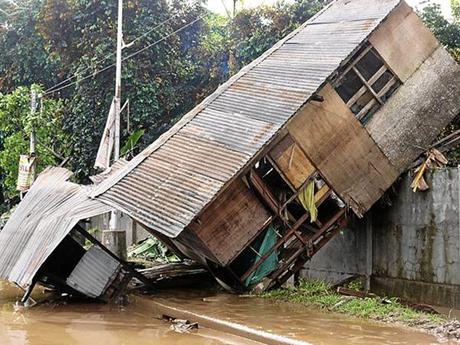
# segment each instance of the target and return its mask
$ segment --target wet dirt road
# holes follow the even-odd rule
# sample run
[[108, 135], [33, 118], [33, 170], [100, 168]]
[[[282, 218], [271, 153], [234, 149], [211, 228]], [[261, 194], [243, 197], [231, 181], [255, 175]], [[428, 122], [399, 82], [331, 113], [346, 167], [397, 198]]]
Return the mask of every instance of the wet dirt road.
[[222, 332], [218, 329], [201, 328], [190, 333], [179, 333], [170, 329], [170, 323], [156, 318], [154, 303], [159, 302], [205, 315], [212, 318], [234, 322], [256, 330], [261, 330], [311, 344], [437, 344], [437, 339], [424, 333], [377, 323], [361, 321], [343, 316], [313, 311], [298, 305], [272, 302], [256, 298], [245, 298], [222, 293], [196, 292], [189, 291], [170, 294], [163, 294], [153, 297], [130, 297], [130, 303], [125, 307], [112, 306], [101, 304], [78, 304], [56, 305], [44, 304], [28, 310], [15, 310], [14, 305], [22, 292], [0, 281], [0, 345], [87, 345], [112, 344], [116, 345], [173, 344], [193, 345], [198, 344], [257, 344], [253, 341]]

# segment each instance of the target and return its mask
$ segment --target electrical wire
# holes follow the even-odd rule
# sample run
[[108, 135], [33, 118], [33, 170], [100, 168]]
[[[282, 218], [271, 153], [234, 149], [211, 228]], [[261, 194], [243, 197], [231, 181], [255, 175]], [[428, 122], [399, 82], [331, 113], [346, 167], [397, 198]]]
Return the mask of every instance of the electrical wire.
[[[188, 23], [177, 29], [171, 33], [152, 43], [125, 57], [121, 59], [124, 61], [131, 58], [152, 47], [153, 46], [158, 44], [175, 34], [183, 30], [204, 18], [207, 15], [205, 14]], [[57, 85], [53, 87], [46, 90], [43, 95], [54, 93], [62, 90], [66, 88], [79, 83], [84, 80], [95, 77], [97, 75], [115, 66], [116, 62], [111, 64], [99, 70], [94, 71], [92, 74], [89, 74], [73, 82], [69, 83], [57, 88], [53, 88], [57, 86]], [[76, 75], [67, 79], [72, 79], [77, 76]]]
[[[136, 38], [131, 42], [129, 43], [129, 47], [130, 46], [137, 41], [143, 38], [149, 34], [153, 31], [164, 25], [170, 21], [178, 15], [179, 14], [175, 14], [162, 22], [156, 25], [152, 28], [140, 36]], [[56, 91], [52, 89], [54, 89], [77, 77], [78, 76], [75, 72], [72, 76], [60, 82], [45, 90], [45, 94], [54, 92]], [[107, 60], [111, 57], [115, 55], [113, 52], [106, 55], [106, 56], [99, 60], [95, 62], [96, 65], [103, 62]], [[93, 67], [88, 67], [84, 69], [79, 73], [83, 73], [91, 69]], [[86, 76], [85, 79], [87, 79]]]

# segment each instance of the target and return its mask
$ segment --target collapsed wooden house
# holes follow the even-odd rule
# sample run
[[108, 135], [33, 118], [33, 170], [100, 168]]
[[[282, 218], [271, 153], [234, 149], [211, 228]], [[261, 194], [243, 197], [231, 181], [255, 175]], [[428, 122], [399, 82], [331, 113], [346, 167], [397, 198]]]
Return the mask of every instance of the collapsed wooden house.
[[[460, 112], [460, 68], [406, 3], [398, 0], [336, 0], [233, 77], [139, 155], [90, 190], [91, 201], [120, 210], [140, 223], [177, 253], [205, 264], [221, 283], [235, 289], [248, 289], [260, 283], [266, 289], [283, 283], [347, 224], [347, 214], [364, 215], [415, 158], [427, 150], [440, 131]], [[0, 232], [0, 268], [5, 261], [1, 248], [7, 245]], [[37, 271], [31, 271], [21, 286], [25, 286]], [[10, 278], [0, 269], [1, 278]], [[37, 267], [44, 261], [35, 261]]]
[[264, 279], [264, 288], [283, 283], [346, 224], [348, 208], [360, 217], [376, 202], [413, 160], [426, 150], [439, 133], [460, 111], [460, 68], [407, 4], [398, 0], [338, 0], [331, 4], [228, 81], [113, 177], [100, 184], [92, 194], [95, 199], [121, 210], [140, 222], [177, 252], [203, 263], [222, 281], [234, 288], [245, 288]]

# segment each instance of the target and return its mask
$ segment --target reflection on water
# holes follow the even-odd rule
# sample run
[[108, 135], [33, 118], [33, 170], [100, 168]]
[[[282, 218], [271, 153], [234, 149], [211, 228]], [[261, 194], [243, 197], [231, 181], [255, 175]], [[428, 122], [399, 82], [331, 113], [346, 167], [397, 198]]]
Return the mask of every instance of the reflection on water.
[[[148, 298], [144, 297], [129, 298], [131, 302], [126, 308], [101, 304], [57, 305], [44, 304], [25, 311], [14, 311], [14, 304], [20, 297], [21, 292], [7, 284], [0, 281], [0, 345], [90, 345], [108, 344], [112, 345], [175, 344], [193, 345], [198, 344], [255, 344], [253, 342], [212, 330], [202, 328], [187, 334], [181, 334], [170, 330], [168, 323], [155, 318], [150, 299], [154, 298], [162, 302], [198, 313], [243, 324], [256, 329], [260, 329], [315, 344], [436, 344], [436, 338], [422, 333], [375, 323], [366, 322], [328, 313], [321, 313], [296, 305], [276, 303], [256, 298], [243, 298], [229, 294], [193, 293], [177, 293]], [[40, 299], [39, 292], [34, 297]]]

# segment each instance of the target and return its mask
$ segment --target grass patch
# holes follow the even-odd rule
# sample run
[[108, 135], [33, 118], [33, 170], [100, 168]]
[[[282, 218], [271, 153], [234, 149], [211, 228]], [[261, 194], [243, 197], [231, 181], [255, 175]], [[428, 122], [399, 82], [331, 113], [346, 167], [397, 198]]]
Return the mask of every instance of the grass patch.
[[342, 295], [332, 290], [330, 286], [326, 283], [321, 281], [312, 281], [302, 280], [297, 287], [285, 288], [270, 291], [262, 294], [262, 297], [277, 300], [287, 301], [299, 303], [325, 310], [333, 311], [363, 319], [391, 322], [399, 322], [409, 326], [422, 325], [426, 324], [439, 325], [446, 321], [442, 316], [418, 311], [401, 304], [397, 298], [355, 298]]

